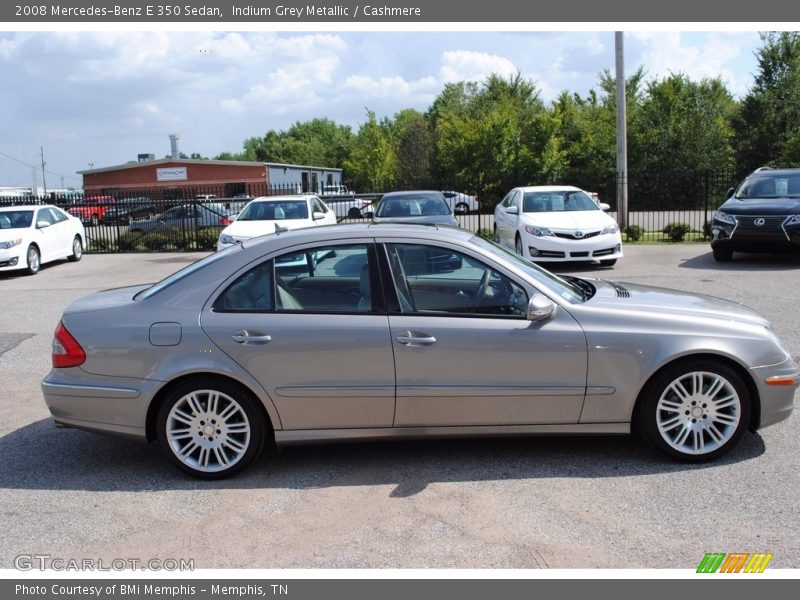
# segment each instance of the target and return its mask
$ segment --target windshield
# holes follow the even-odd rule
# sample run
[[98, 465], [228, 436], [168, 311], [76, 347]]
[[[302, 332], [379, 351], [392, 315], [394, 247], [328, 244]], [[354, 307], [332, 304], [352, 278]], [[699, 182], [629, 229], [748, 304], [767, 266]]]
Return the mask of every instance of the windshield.
[[209, 255], [187, 266], [155, 284], [141, 291], [134, 296], [134, 300], [143, 300], [149, 298], [188, 276], [213, 264], [227, 255], [241, 250], [241, 244], [236, 244]]
[[266, 201], [252, 202], [245, 207], [236, 220], [239, 221], [262, 221], [302, 219], [308, 219], [308, 208], [306, 200], [297, 200], [295, 201]]
[[739, 199], [746, 199], [800, 197], [800, 174], [792, 176], [786, 175], [768, 174], [764, 174], [748, 178], [744, 181], [736, 192], [735, 197]]
[[441, 196], [436, 194], [403, 194], [394, 196], [385, 196], [381, 201], [376, 214], [377, 217], [407, 217], [430, 216], [447, 215], [451, 214], [450, 208]]
[[529, 213], [550, 212], [560, 212], [577, 211], [600, 210], [599, 206], [595, 203], [589, 195], [582, 191], [560, 190], [562, 191], [542, 191], [528, 192], [524, 193], [523, 204], [523, 212]]
[[545, 286], [565, 300], [572, 303], [581, 302], [585, 297], [582, 288], [540, 267], [526, 259], [494, 243], [476, 236], [471, 240], [476, 244], [511, 262], [537, 282]]
[[0, 212], [0, 229], [15, 229], [28, 228], [31, 226], [33, 217], [33, 211], [29, 210], [20, 210], [16, 211], [8, 211]]

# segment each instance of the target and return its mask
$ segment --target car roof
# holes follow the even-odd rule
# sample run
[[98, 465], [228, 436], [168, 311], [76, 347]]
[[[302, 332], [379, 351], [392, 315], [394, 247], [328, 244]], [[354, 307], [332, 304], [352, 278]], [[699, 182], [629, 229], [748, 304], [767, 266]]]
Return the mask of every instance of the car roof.
[[566, 185], [549, 185], [545, 186], [521, 186], [518, 188], [524, 192], [545, 192], [568, 191], [585, 191], [580, 188], [574, 186]]
[[755, 176], [769, 176], [796, 175], [800, 174], [800, 168], [773, 168], [767, 167], [758, 169], [747, 176], [749, 178]]
[[318, 240], [344, 239], [358, 237], [390, 237], [394, 236], [403, 237], [429, 237], [434, 230], [437, 239], [444, 240], [464, 241], [472, 238], [475, 234], [470, 231], [446, 225], [391, 222], [359, 223], [328, 225], [310, 228], [295, 229], [281, 232], [277, 234], [272, 233], [241, 242], [243, 249], [274, 243], [280, 240], [281, 246], [290, 243], [301, 244]]
[[442, 192], [437, 190], [405, 190], [401, 191], [395, 191], [387, 193], [382, 198], [390, 198], [408, 196], [413, 196], [425, 194], [429, 194], [438, 196], [442, 196]]
[[297, 195], [268, 196], [262, 196], [254, 198], [250, 203], [261, 202], [287, 201], [292, 201], [307, 200], [312, 197], [316, 196], [313, 194], [301, 194]]
[[30, 210], [47, 207], [56, 208], [52, 205], [48, 204], [27, 204], [23, 205], [7, 205], [0, 206], [0, 211], [26, 210]]

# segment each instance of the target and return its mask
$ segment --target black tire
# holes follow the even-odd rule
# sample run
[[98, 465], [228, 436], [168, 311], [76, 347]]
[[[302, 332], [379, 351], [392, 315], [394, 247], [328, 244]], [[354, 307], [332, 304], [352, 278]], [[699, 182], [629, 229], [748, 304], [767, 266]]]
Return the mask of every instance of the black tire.
[[76, 235], [73, 241], [73, 247], [72, 245], [73, 253], [67, 259], [72, 262], [77, 262], [81, 260], [83, 253], [83, 244], [80, 236]]
[[615, 265], [617, 261], [617, 259], [606, 259], [604, 260], [600, 260], [601, 267], [602, 266], [610, 267]]
[[31, 244], [28, 248], [26, 254], [27, 263], [26, 272], [29, 275], [35, 275], [41, 270], [41, 258], [39, 250], [35, 245]]
[[[708, 359], [679, 362], [664, 369], [649, 382], [640, 394], [634, 418], [635, 429], [654, 448], [673, 459], [689, 463], [707, 462], [716, 459], [730, 451], [738, 442], [751, 421], [752, 401], [748, 387], [738, 373], [726, 364]], [[676, 391], [675, 382], [680, 382], [686, 395], [683, 399]], [[722, 381], [722, 387], [704, 399], [706, 392], [711, 392], [718, 381]], [[694, 392], [699, 382], [700, 392]], [[693, 448], [687, 445], [691, 440]]]
[[92, 214], [90, 218], [89, 223], [91, 226], [98, 226], [99, 222], [99, 218], [97, 214]]
[[716, 262], [729, 262], [732, 260], [733, 252], [732, 250], [725, 248], [716, 247], [712, 247], [713, 256]]
[[457, 205], [456, 203], [454, 210], [455, 214], [461, 214], [465, 215], [469, 213], [469, 208], [468, 204], [464, 203], [458, 203]]
[[515, 239], [515, 252], [519, 255], [524, 257], [524, 249], [522, 245], [521, 238], [518, 233]]
[[362, 218], [362, 214], [360, 210], [354, 207], [350, 209], [349, 210], [347, 217], [351, 219], [355, 219]]
[[[235, 384], [211, 378], [199, 378], [181, 384], [170, 391], [160, 408], [157, 417], [157, 436], [162, 449], [173, 464], [182, 471], [202, 479], [219, 479], [231, 476], [243, 470], [259, 456], [265, 443], [268, 425], [255, 397], [246, 389]], [[168, 430], [175, 431], [180, 428], [181, 437], [170, 440]], [[207, 465], [204, 470], [201, 463], [205, 456]], [[217, 394], [216, 411], [212, 394]], [[222, 418], [228, 410], [233, 410], [227, 418]], [[188, 409], [193, 403], [199, 411]], [[186, 452], [186, 457], [180, 458], [179, 452]], [[245, 425], [250, 431], [240, 431]], [[175, 413], [173, 409], [180, 410], [182, 415]], [[182, 420], [181, 416], [188, 417], [188, 421]], [[231, 463], [225, 467], [226, 460]]]
[[494, 242], [499, 244], [500, 242], [498, 231], [496, 225], [494, 225], [493, 230], [493, 240]]

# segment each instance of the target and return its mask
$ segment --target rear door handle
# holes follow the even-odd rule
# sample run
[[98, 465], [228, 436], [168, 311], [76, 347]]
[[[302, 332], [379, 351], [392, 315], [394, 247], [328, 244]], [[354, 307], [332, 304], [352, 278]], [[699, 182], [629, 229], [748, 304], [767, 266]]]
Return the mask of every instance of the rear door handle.
[[436, 343], [437, 339], [433, 336], [425, 334], [418, 334], [410, 332], [405, 332], [395, 337], [400, 344], [415, 346], [413, 345], [430, 345]]
[[242, 344], [246, 344], [250, 343], [255, 344], [266, 344], [272, 341], [271, 336], [264, 334], [250, 334], [247, 329], [232, 335], [232, 339], [236, 342]]

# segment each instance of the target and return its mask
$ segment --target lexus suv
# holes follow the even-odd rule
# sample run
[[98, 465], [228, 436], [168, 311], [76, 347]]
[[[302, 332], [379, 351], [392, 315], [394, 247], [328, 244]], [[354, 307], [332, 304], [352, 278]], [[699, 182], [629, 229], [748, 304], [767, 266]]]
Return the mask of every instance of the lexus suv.
[[715, 213], [711, 227], [713, 256], [718, 263], [731, 261], [734, 252], [780, 253], [800, 250], [800, 169], [775, 169], [763, 167], [753, 172], [736, 188], [729, 190], [728, 199]]

